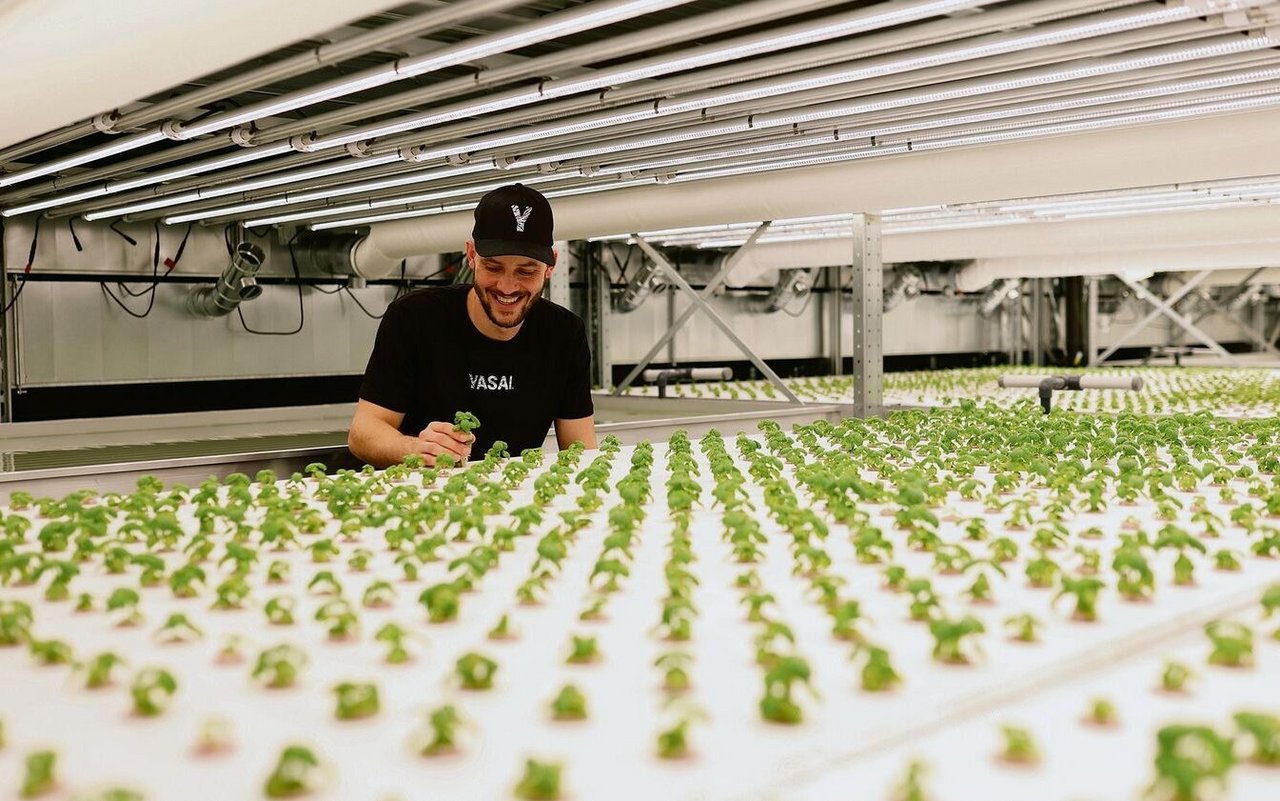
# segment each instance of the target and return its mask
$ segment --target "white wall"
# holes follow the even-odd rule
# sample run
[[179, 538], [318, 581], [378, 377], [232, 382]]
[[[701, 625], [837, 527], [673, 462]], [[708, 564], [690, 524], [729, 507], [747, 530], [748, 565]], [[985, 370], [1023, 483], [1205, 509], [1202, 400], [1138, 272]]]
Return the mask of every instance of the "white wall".
[[[977, 351], [999, 348], [998, 318], [980, 318], [974, 305], [926, 295], [896, 308], [884, 316], [884, 348], [886, 355]], [[738, 336], [759, 355], [765, 358], [805, 358], [823, 355], [825, 348], [820, 296], [816, 296], [798, 318], [781, 311], [766, 315], [749, 309], [760, 302], [727, 295], [715, 300], [713, 305]], [[636, 312], [612, 314], [612, 357], [616, 364], [637, 362], [667, 329], [667, 304], [665, 296], [653, 295]], [[690, 319], [676, 337], [677, 360], [740, 360], [744, 358], [730, 340], [701, 312]], [[842, 330], [846, 333], [842, 353], [849, 355], [852, 345], [852, 314], [846, 312]], [[687, 305], [682, 299], [676, 306], [677, 315]], [[656, 359], [666, 361], [665, 348]], [[797, 304], [793, 312], [799, 311], [803, 304]]]
[[[18, 303], [17, 378], [21, 386], [222, 378], [239, 378], [363, 373], [378, 323], [362, 314], [345, 294], [324, 295], [310, 288], [304, 289], [305, 326], [295, 336], [261, 336], [245, 333], [236, 314], [214, 319], [196, 318], [182, 308], [190, 285], [159, 286], [154, 307], [147, 319], [133, 319], [107, 298], [96, 283], [30, 283]], [[276, 285], [265, 287], [262, 296], [242, 306], [247, 324], [258, 330], [292, 330], [298, 319], [296, 287]], [[380, 313], [394, 293], [393, 287], [379, 286], [354, 291], [372, 313]], [[147, 298], [123, 298], [125, 303], [138, 312], [145, 310]]]

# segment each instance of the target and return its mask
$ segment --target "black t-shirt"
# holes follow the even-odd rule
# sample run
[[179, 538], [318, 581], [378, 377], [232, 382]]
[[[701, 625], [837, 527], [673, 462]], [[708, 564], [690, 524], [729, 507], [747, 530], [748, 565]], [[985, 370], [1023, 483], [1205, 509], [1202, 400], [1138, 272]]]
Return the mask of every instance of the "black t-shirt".
[[505, 342], [484, 337], [471, 321], [465, 305], [470, 284], [414, 291], [392, 303], [381, 321], [360, 392], [360, 398], [405, 415], [399, 431], [414, 437], [432, 421], [452, 422], [457, 411], [470, 411], [480, 420], [471, 454], [479, 459], [497, 439], [505, 440], [512, 454], [542, 445], [554, 419], [578, 419], [594, 414], [590, 390], [590, 353], [583, 320], [567, 309], [543, 298], [535, 301], [516, 336]]

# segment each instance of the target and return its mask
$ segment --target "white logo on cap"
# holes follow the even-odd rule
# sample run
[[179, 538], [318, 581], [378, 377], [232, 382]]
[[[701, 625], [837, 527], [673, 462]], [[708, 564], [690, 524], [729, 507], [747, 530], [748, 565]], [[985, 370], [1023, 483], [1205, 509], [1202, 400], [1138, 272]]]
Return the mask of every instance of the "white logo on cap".
[[526, 207], [522, 213], [519, 206], [513, 204], [511, 207], [516, 223], [516, 232], [524, 232], [526, 223], [532, 211], [532, 207]]

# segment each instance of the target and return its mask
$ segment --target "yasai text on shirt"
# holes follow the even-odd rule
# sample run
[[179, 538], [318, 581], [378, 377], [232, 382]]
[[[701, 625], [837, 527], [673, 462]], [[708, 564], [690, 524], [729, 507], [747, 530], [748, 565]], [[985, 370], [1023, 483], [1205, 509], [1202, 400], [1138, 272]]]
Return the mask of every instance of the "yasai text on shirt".
[[483, 375], [469, 374], [470, 385], [472, 390], [480, 389], [485, 390], [510, 390], [514, 389], [514, 377], [510, 375], [501, 376], [491, 375]]

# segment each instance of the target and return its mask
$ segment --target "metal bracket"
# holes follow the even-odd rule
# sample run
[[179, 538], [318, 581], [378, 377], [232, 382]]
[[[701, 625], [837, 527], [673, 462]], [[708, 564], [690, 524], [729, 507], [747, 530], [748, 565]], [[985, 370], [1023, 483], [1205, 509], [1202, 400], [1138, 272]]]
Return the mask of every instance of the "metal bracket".
[[1272, 341], [1253, 329], [1230, 308], [1230, 304], [1250, 291], [1254, 279], [1268, 267], [1259, 267], [1248, 274], [1237, 286], [1228, 298], [1222, 301], [1215, 300], [1202, 290], [1197, 290], [1197, 295], [1209, 304], [1210, 308], [1197, 314], [1191, 321], [1195, 323], [1218, 313], [1232, 323], [1259, 347], [1273, 354], [1280, 354], [1280, 350], [1273, 345]]
[[[1144, 300], [1156, 307], [1156, 311], [1147, 316], [1154, 320], [1154, 315], [1163, 314], [1185, 331], [1215, 353], [1233, 363], [1239, 361], [1215, 340], [1186, 317], [1175, 310], [1173, 306], [1208, 276], [1211, 271], [1207, 270], [1198, 273], [1178, 290], [1169, 301], [1158, 298], [1137, 282], [1122, 275], [1116, 277], [1132, 289], [1140, 300]], [[1106, 351], [1100, 361], [1115, 351], [1118, 342]]]
[[[678, 331], [697, 309], [696, 305], [690, 305], [678, 316], [671, 318], [667, 330], [615, 389], [613, 395], [619, 395], [625, 391], [652, 361], [663, 347], [673, 340]], [[755, 243], [771, 224], [766, 220], [748, 237], [747, 241], [730, 256], [702, 292], [702, 298], [710, 298], [726, 279], [739, 262], [746, 249]], [[636, 233], [633, 238], [651, 257], [655, 251]], [[670, 266], [665, 259], [660, 256], [655, 261], [661, 271], [663, 264]], [[673, 303], [674, 295], [668, 292], [668, 302]]]
[[800, 401], [770, 367], [752, 351], [709, 304], [707, 300], [727, 277], [745, 250], [755, 243], [768, 227], [770, 221], [765, 221], [754, 231], [745, 244], [735, 252], [701, 293], [694, 290], [667, 259], [642, 237], [638, 234], [632, 234], [635, 241], [654, 262], [669, 283], [677, 287], [689, 297], [692, 302], [673, 322], [668, 330], [615, 390], [613, 394], [620, 394], [652, 360], [657, 353], [676, 333], [697, 309], [703, 311], [712, 321], [777, 389], [793, 403], [800, 404]]
[[[1145, 288], [1122, 276], [1116, 276], [1133, 290], [1140, 299], [1149, 299], [1157, 308], [1149, 313], [1132, 328], [1095, 358], [1089, 359], [1089, 365], [1093, 366], [1104, 362], [1121, 347], [1138, 334], [1144, 330], [1158, 317], [1165, 312], [1155, 303], [1154, 298]], [[1172, 308], [1209, 276], [1210, 271], [1206, 270], [1196, 274], [1163, 303], [1176, 317], [1180, 317]], [[1214, 345], [1221, 349], [1215, 341]]]

